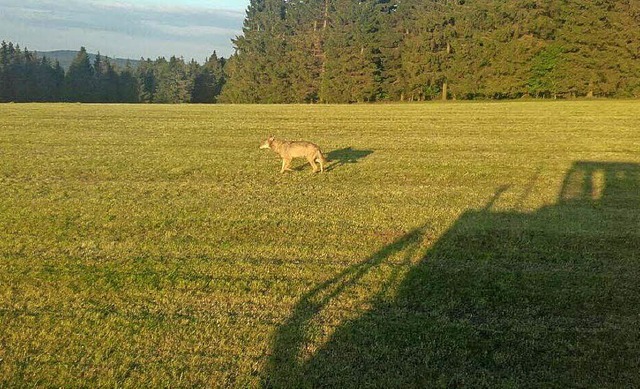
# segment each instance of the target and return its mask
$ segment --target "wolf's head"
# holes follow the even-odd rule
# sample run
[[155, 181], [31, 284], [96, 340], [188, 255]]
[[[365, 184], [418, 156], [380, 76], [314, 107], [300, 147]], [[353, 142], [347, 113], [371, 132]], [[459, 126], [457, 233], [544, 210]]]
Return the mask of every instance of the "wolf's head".
[[269, 138], [262, 142], [259, 148], [262, 149], [267, 149], [271, 148], [271, 145], [275, 138], [274, 136], [270, 136]]

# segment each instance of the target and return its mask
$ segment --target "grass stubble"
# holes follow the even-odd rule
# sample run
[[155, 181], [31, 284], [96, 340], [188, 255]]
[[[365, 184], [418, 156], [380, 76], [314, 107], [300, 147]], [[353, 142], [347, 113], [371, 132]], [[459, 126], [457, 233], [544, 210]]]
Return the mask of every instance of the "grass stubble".
[[[580, 101], [328, 106], [197, 106], [0, 104], [0, 387], [51, 386], [214, 386], [219, 387], [382, 386], [490, 386], [495, 387], [602, 386], [640, 386], [639, 194], [640, 103], [632, 101]], [[295, 172], [281, 175], [276, 154], [258, 150], [259, 141], [271, 134], [289, 139], [307, 139], [319, 144], [335, 165], [326, 174], [314, 174], [298, 160]], [[599, 200], [560, 204], [569, 173], [582, 163], [627, 163], [621, 171], [610, 171], [612, 180], [601, 180], [594, 193], [616, 200], [615, 207]]]

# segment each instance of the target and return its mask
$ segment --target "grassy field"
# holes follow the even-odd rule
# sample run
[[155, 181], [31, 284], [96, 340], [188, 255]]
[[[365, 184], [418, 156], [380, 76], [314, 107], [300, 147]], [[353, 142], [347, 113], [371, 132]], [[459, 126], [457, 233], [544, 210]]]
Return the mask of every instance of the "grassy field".
[[[0, 387], [320, 387], [640, 387], [640, 103], [636, 101], [594, 101], [325, 106], [0, 105]], [[315, 174], [299, 160], [295, 172], [279, 175], [280, 161], [274, 153], [258, 149], [259, 142], [269, 135], [316, 141], [332, 161], [326, 174]]]

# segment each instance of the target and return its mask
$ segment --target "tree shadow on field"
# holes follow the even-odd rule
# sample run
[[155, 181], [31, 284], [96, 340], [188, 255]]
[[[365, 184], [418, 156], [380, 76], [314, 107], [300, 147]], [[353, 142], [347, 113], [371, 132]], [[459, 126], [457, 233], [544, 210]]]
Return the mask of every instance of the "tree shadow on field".
[[[640, 228], [640, 165], [631, 163], [575, 162], [567, 173], [557, 203], [530, 213], [493, 211], [491, 206], [500, 193], [483, 209], [465, 212], [430, 249], [421, 254], [423, 229], [416, 229], [304, 295], [294, 308], [290, 317], [276, 332], [270, 358], [263, 375], [263, 386], [270, 387], [635, 387], [640, 386]], [[324, 344], [314, 345], [312, 332], [319, 313], [348, 289], [362, 282], [368, 273], [397, 255], [407, 259], [416, 255], [422, 259], [401, 278], [396, 270], [384, 281], [381, 290], [369, 299], [369, 309], [356, 318], [343, 322]]]
[[374, 152], [371, 150], [358, 150], [351, 147], [330, 151], [326, 156], [326, 157], [330, 163], [325, 170], [330, 171], [335, 169], [347, 164], [351, 164], [356, 163], [360, 160], [372, 154]]

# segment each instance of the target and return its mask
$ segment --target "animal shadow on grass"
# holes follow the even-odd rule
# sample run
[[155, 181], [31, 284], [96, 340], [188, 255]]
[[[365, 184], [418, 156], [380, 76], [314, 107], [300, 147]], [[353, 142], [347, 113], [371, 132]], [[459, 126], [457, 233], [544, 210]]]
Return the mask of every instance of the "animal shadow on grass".
[[334, 150], [328, 153], [326, 157], [329, 161], [329, 165], [327, 166], [326, 171], [330, 171], [340, 167], [347, 164], [352, 164], [356, 163], [365, 158], [374, 152], [371, 150], [358, 150], [351, 147]]
[[[531, 213], [492, 210], [492, 204], [501, 193], [496, 193], [485, 208], [466, 212], [426, 251], [422, 252], [423, 227], [412, 231], [302, 296], [289, 317], [277, 330], [263, 377], [264, 387], [548, 387], [640, 387], [640, 267], [640, 165], [629, 163], [587, 162], [575, 162], [564, 179], [557, 203]], [[377, 293], [370, 298], [367, 310], [355, 318], [342, 322], [326, 341], [314, 345], [320, 312], [356, 286], [366, 287], [366, 274], [383, 265], [406, 268], [407, 272], [392, 271]], [[407, 259], [404, 263], [388, 264], [389, 258], [399, 256]], [[416, 266], [407, 258], [420, 258]]]
[[[347, 164], [353, 164], [373, 153], [373, 150], [358, 150], [351, 147], [343, 148], [342, 149], [334, 150], [324, 156], [328, 160], [328, 164], [324, 167], [325, 172], [335, 169]], [[305, 162], [300, 165], [295, 167], [293, 170], [299, 171], [304, 170], [309, 163]]]

